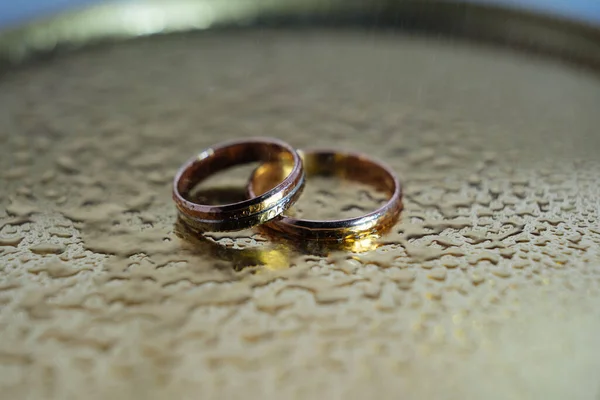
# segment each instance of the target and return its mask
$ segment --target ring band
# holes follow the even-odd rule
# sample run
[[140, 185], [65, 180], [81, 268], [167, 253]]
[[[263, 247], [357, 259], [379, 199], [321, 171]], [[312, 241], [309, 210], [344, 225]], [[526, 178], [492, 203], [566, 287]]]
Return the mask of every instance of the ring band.
[[[381, 232], [390, 227], [395, 221], [402, 208], [401, 196], [402, 192], [400, 184], [394, 173], [390, 168], [363, 155], [352, 153], [343, 153], [327, 150], [310, 150], [306, 151], [298, 151], [303, 159], [307, 176], [316, 175], [334, 176], [370, 185], [386, 192], [389, 197], [388, 201], [375, 211], [359, 217], [335, 220], [315, 220], [299, 219], [282, 215], [279, 219], [270, 222], [267, 227], [281, 234], [288, 236], [322, 240], [357, 238]], [[281, 175], [282, 171], [281, 167], [274, 164], [263, 164], [254, 171], [248, 185], [248, 192], [251, 197], [268, 190]]]
[[[304, 184], [304, 171], [302, 159], [290, 145], [280, 140], [268, 138], [252, 138], [242, 141], [228, 142], [208, 148], [186, 162], [180, 169], [174, 178], [173, 197], [182, 220], [194, 228], [204, 231], [228, 231], [241, 230], [270, 221], [282, 213], [294, 203], [301, 194]], [[195, 186], [213, 174], [233, 166], [257, 161], [268, 163], [284, 163], [292, 166], [286, 170], [286, 174], [272, 189], [244, 201], [216, 206], [195, 203], [189, 200], [190, 193]]]

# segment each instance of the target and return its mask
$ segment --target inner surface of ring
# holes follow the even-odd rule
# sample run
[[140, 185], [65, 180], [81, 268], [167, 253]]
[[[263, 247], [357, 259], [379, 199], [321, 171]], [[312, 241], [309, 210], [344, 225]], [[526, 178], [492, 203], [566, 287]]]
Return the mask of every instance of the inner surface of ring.
[[259, 161], [268, 164], [288, 165], [291, 167], [283, 170], [278, 174], [279, 180], [272, 179], [272, 186], [267, 190], [260, 193], [263, 194], [275, 187], [289, 176], [292, 171], [294, 164], [294, 158], [292, 153], [283, 147], [274, 143], [262, 142], [247, 142], [245, 143], [237, 143], [229, 146], [213, 149], [209, 149], [199, 154], [197, 162], [192, 163], [182, 174], [180, 179], [177, 184], [177, 189], [183, 198], [189, 201], [193, 201], [191, 197], [191, 191], [199, 184], [208, 178], [208, 177], [232, 167], [251, 163]]
[[[318, 176], [327, 177], [332, 177], [356, 182], [367, 185], [382, 192], [391, 197], [396, 189], [394, 179], [388, 171], [380, 165], [366, 158], [356, 154], [338, 153], [331, 151], [325, 151], [305, 152], [299, 151], [299, 155], [303, 158], [305, 171], [307, 178]], [[258, 196], [269, 191], [288, 174], [292, 166], [290, 161], [264, 163], [255, 170], [250, 180], [250, 195]]]

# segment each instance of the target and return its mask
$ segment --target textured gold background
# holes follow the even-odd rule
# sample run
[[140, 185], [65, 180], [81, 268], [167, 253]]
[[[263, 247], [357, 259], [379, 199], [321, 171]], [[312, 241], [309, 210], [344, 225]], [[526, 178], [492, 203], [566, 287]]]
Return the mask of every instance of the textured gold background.
[[[593, 73], [532, 56], [449, 41], [379, 33], [262, 30], [258, 32], [201, 34], [148, 39], [91, 49], [49, 60], [6, 74], [0, 81], [0, 117], [2, 188], [0, 195], [0, 386], [5, 399], [305, 398], [456, 399], [595, 399], [599, 374], [600, 171], [600, 83]], [[364, 242], [355, 252], [303, 253], [254, 231], [181, 239], [175, 233], [176, 212], [170, 197], [171, 179], [179, 165], [193, 153], [219, 141], [252, 135], [275, 136], [298, 146], [331, 146], [364, 152], [391, 164], [405, 184], [404, 210], [398, 223], [379, 245]], [[310, 180], [300, 206], [304, 215], [340, 216], [374, 208], [368, 189], [329, 180]], [[240, 189], [248, 175], [237, 173], [216, 184]]]

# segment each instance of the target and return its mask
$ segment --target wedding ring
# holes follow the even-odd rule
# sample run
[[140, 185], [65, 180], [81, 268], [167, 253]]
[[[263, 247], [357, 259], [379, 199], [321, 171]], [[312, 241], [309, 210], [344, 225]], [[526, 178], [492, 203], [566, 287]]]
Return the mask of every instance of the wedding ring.
[[[338, 240], [363, 237], [381, 232], [393, 225], [402, 208], [400, 183], [390, 168], [361, 154], [348, 153], [326, 150], [307, 150], [298, 152], [303, 159], [307, 177], [316, 175], [325, 176], [333, 176], [370, 185], [385, 192], [388, 196], [388, 201], [376, 210], [360, 217], [334, 220], [318, 220], [300, 219], [283, 215], [265, 226], [285, 236], [307, 239], [330, 240]], [[248, 192], [250, 196], [255, 196], [268, 191], [285, 171], [279, 162], [260, 165], [253, 173], [248, 184]]]
[[[304, 174], [303, 163], [297, 152], [289, 145], [277, 139], [265, 138], [252, 138], [245, 140], [225, 143], [208, 148], [190, 159], [182, 166], [174, 178], [173, 197], [182, 221], [201, 231], [229, 231], [240, 230], [268, 222], [281, 214], [295, 202], [301, 193], [304, 185]], [[190, 200], [190, 193], [196, 185], [215, 173], [236, 165], [246, 164], [257, 161], [290, 166], [278, 176], [282, 178], [269, 189], [256, 196], [251, 196], [248, 200], [216, 206], [196, 203]]]

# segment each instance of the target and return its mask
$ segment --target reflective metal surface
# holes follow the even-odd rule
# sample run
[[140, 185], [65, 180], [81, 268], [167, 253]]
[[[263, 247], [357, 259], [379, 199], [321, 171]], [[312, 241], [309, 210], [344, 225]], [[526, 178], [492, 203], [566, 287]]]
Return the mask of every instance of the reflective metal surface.
[[[321, 2], [174, 2], [153, 8], [164, 13], [117, 8], [67, 16], [1, 36], [2, 54], [6, 55], [0, 86], [0, 268], [0, 385], [3, 398], [222, 398], [342, 398], [471, 399], [592, 399], [598, 394], [600, 249], [599, 202], [600, 97], [598, 31], [591, 27], [474, 6], [385, 2]], [[269, 236], [255, 230], [200, 236], [179, 225], [171, 197], [171, 179], [190, 153], [224, 140], [259, 135], [278, 137], [297, 147], [332, 147], [367, 154], [390, 165], [404, 183], [404, 209], [398, 223], [380, 240], [356, 241], [343, 248], [322, 248]], [[369, 186], [338, 179], [312, 179], [293, 211], [314, 218], [341, 218], [360, 215], [380, 204]], [[197, 195], [232, 202], [242, 194], [250, 171], [241, 170], [208, 182]], [[194, 27], [207, 28], [201, 32], [137, 38], [66, 52], [65, 40], [77, 45]], [[50, 50], [57, 43], [58, 52], [38, 59], [35, 49]], [[160, 21], [131, 16], [164, 15]]]
[[[294, 204], [302, 193], [305, 180], [305, 174], [302, 160], [294, 148], [279, 139], [257, 137], [217, 144], [199, 152], [184, 163], [175, 176], [173, 183], [173, 199], [180, 213], [180, 218], [194, 228], [204, 232], [224, 231], [238, 231], [264, 224], [277, 218]], [[212, 175], [232, 167], [251, 163], [254, 162], [286, 164], [288, 168], [281, 168], [288, 174], [284, 175], [267, 190], [239, 201], [212, 204], [194, 199], [191, 195], [195, 188]]]
[[[298, 151], [302, 158], [306, 172], [309, 177], [325, 177], [356, 182], [371, 186], [371, 193], [364, 191], [363, 195], [375, 200], [376, 196], [380, 204], [375, 210], [370, 210], [354, 217], [339, 219], [317, 219], [309, 217], [301, 218], [284, 214], [264, 226], [275, 234], [302, 241], [334, 241], [338, 242], [350, 240], [355, 241], [368, 236], [374, 239], [396, 224], [402, 205], [402, 187], [393, 170], [380, 162], [360, 153], [351, 153], [328, 149], [302, 149]], [[264, 163], [253, 172], [248, 184], [248, 194], [252, 197], [263, 194], [279, 183], [289, 168], [285, 163]]]

